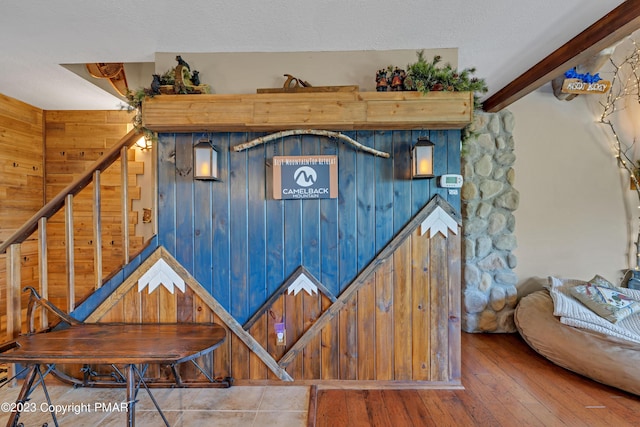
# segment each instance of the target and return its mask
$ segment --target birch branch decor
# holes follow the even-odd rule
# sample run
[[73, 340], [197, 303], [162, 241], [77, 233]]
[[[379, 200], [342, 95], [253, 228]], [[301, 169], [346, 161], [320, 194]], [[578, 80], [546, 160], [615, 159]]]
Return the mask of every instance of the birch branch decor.
[[285, 137], [303, 135], [312, 135], [323, 136], [329, 138], [339, 139], [352, 145], [357, 149], [371, 154], [375, 156], [386, 158], [390, 158], [390, 154], [385, 152], [368, 147], [358, 142], [346, 135], [338, 132], [325, 130], [304, 129], [300, 130], [292, 130], [282, 131], [254, 139], [245, 143], [232, 147], [233, 151], [237, 152], [241, 151]]
[[[617, 61], [610, 57], [610, 62], [613, 69], [613, 76], [611, 80], [611, 85], [600, 104], [602, 111], [598, 121], [609, 129], [612, 136], [612, 147], [619, 167], [627, 171], [639, 200], [640, 200], [639, 164], [633, 160], [631, 152], [635, 141], [623, 141], [623, 137], [617, 129], [614, 119], [616, 115], [626, 108], [626, 102], [632, 102], [640, 103], [640, 49], [635, 40], [631, 40], [634, 49], [621, 60]], [[635, 267], [629, 270], [622, 281], [627, 282], [631, 276], [640, 284], [640, 228], [635, 243]]]

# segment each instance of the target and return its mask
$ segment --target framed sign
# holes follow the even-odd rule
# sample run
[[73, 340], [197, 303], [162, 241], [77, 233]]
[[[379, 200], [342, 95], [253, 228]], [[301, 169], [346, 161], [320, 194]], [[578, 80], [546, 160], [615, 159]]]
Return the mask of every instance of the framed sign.
[[337, 155], [309, 155], [307, 156], [274, 156], [272, 163], [272, 186], [274, 199], [311, 199], [338, 198], [338, 192]]

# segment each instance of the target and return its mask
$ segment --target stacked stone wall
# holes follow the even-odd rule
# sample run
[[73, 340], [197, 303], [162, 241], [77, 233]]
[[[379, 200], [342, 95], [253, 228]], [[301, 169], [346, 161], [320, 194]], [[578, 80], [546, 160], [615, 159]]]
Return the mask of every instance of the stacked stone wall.
[[515, 173], [513, 167], [515, 160], [513, 135], [514, 117], [509, 111], [504, 110], [498, 113], [488, 113], [476, 112], [471, 128], [472, 136], [465, 141], [462, 152], [462, 171], [464, 182], [461, 192], [464, 238], [463, 245], [463, 290], [462, 329], [467, 332], [515, 332], [513, 315], [517, 300], [517, 277], [513, 271], [517, 264], [516, 256], [511, 252], [517, 247], [514, 212], [519, 205], [519, 193], [514, 187]]

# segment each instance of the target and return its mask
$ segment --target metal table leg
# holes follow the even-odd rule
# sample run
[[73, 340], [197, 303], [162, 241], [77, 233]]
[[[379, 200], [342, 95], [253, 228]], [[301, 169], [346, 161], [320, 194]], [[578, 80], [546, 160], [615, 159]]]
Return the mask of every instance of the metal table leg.
[[135, 427], [135, 410], [136, 396], [137, 388], [135, 384], [135, 369], [133, 363], [126, 366], [127, 384], [126, 391], [127, 405], [128, 403], [127, 413], [127, 427]]
[[[21, 414], [21, 410], [28, 401], [31, 394], [39, 384], [41, 385], [49, 408], [52, 408], [52, 404], [44, 379], [54, 367], [54, 365], [49, 365], [44, 373], [40, 369], [40, 364], [35, 364], [30, 367], [22, 387], [16, 401], [16, 406], [12, 412], [7, 423], [7, 427], [16, 427], [20, 425], [19, 420]], [[55, 412], [51, 409], [51, 414], [54, 425], [58, 427], [57, 418]], [[34, 382], [38, 376], [39, 380], [34, 386]]]
[[[134, 364], [130, 364], [125, 367], [127, 378], [127, 402], [128, 406], [127, 417], [127, 423], [128, 427], [135, 427], [135, 405], [137, 401], [137, 395], [141, 385], [143, 385], [154, 405], [167, 427], [170, 427], [169, 423], [149, 388], [144, 380], [144, 374], [148, 365], [145, 365], [141, 373]], [[135, 379], [137, 375], [138, 380]]]

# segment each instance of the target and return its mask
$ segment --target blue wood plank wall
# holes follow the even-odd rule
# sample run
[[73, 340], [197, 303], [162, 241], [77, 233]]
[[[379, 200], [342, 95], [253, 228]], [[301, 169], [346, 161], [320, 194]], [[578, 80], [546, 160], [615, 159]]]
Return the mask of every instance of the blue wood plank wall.
[[[158, 240], [240, 323], [244, 323], [299, 266], [303, 265], [332, 292], [338, 295], [410, 219], [421, 208], [437, 193], [459, 210], [459, 196], [437, 187], [435, 179], [410, 179], [410, 150], [420, 136], [427, 136], [435, 143], [434, 172], [437, 176], [447, 173], [460, 173], [460, 130], [420, 131], [356, 131], [344, 133], [364, 145], [392, 154], [389, 159], [372, 156], [338, 140], [312, 135], [289, 137], [239, 152], [229, 150], [234, 146], [263, 135], [251, 133], [160, 134], [158, 147]], [[271, 179], [267, 174], [266, 161], [277, 155], [317, 155], [338, 155], [339, 199], [305, 200], [274, 200], [269, 192]], [[192, 147], [202, 138], [210, 138], [219, 149], [221, 181], [200, 181], [192, 179]]]

